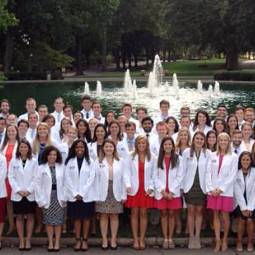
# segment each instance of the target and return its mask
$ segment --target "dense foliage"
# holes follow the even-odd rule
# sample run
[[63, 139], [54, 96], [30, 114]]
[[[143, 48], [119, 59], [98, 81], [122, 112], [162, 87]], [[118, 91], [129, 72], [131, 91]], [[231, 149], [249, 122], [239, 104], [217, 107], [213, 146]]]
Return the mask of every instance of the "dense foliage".
[[62, 67], [74, 69], [78, 74], [91, 65], [104, 69], [109, 61], [114, 62], [117, 68], [131, 67], [133, 59], [135, 67], [142, 58], [148, 65], [155, 54], [160, 52], [163, 58], [173, 59], [186, 57], [190, 59], [194, 58], [209, 57], [215, 54], [225, 53], [226, 59], [226, 68], [231, 69], [238, 69], [238, 55], [247, 51], [252, 51], [255, 47], [255, 2], [251, 0], [120, 0], [38, 0], [34, 1], [0, 0], [0, 62], [5, 73], [16, 70], [24, 72], [42, 72], [58, 69]]

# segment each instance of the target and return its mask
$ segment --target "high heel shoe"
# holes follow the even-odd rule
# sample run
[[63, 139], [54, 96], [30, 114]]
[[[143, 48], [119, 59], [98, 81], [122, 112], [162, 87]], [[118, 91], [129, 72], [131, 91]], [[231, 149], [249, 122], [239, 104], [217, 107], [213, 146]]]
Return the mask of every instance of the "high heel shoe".
[[74, 247], [74, 251], [77, 252], [81, 250], [81, 239], [79, 238], [77, 238], [75, 239], [76, 243]]
[[81, 250], [83, 251], [87, 251], [88, 249], [87, 238], [85, 239], [86, 238], [82, 239], [81, 243], [82, 241]]

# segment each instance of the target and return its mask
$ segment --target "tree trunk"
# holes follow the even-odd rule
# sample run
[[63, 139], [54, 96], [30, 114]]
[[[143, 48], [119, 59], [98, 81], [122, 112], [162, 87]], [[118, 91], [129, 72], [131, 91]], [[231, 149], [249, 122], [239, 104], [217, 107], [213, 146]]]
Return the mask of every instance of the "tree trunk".
[[130, 70], [132, 67], [132, 58], [130, 53], [128, 56], [128, 64]]
[[138, 68], [138, 58], [137, 54], [134, 54], [134, 55], [135, 68]]
[[106, 68], [107, 62], [107, 29], [106, 25], [103, 29], [102, 36], [103, 37], [102, 40], [102, 68], [101, 66], [103, 72]]
[[82, 40], [81, 36], [77, 34], [75, 40], [76, 38], [76, 72], [78, 75], [82, 75], [83, 74], [82, 65]]
[[4, 72], [7, 73], [10, 71], [10, 68], [12, 64], [13, 55], [14, 47], [14, 39], [11, 33], [9, 31], [6, 36], [5, 46], [4, 63]]
[[226, 66], [227, 70], [238, 70], [239, 68], [239, 52], [237, 50], [233, 49], [228, 49], [226, 52]]

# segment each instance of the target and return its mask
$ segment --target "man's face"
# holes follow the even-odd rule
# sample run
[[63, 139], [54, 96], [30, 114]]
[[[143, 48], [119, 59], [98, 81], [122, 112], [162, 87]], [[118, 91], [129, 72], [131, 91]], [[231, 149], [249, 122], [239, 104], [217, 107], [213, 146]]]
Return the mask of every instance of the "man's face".
[[123, 115], [127, 117], [128, 118], [130, 118], [132, 111], [131, 107], [127, 106], [125, 106], [122, 111]]
[[6, 120], [6, 124], [9, 125], [14, 125], [15, 126], [17, 122], [17, 119], [15, 115], [14, 114], [10, 114], [10, 116], [9, 114]]
[[26, 108], [28, 113], [32, 113], [35, 112], [36, 108], [36, 102], [34, 100], [30, 100], [26, 102]]
[[29, 125], [31, 128], [35, 128], [36, 127], [38, 122], [38, 118], [36, 114], [30, 114], [28, 119]]
[[48, 113], [48, 109], [45, 107], [41, 107], [43, 108], [39, 108], [38, 111], [39, 117], [41, 121]]
[[227, 114], [227, 111], [225, 107], [218, 107], [217, 112], [217, 117], [225, 118]]
[[191, 123], [189, 118], [185, 118], [187, 117], [183, 118], [182, 118], [180, 122], [181, 127], [185, 127], [189, 128], [190, 127], [190, 123]]
[[147, 116], [145, 111], [141, 110], [140, 109], [137, 113], [137, 119], [141, 122], [143, 118], [145, 118]]
[[246, 111], [244, 115], [245, 122], [246, 121], [247, 121], [251, 123], [253, 122], [254, 118], [254, 112], [252, 111]]
[[234, 134], [232, 138], [233, 145], [237, 147], [240, 146], [240, 145], [242, 141], [242, 134], [241, 133], [239, 134]]
[[10, 109], [9, 103], [5, 102], [2, 102], [1, 107], [1, 112], [4, 114], [8, 114]]
[[26, 134], [26, 133], [28, 129], [28, 127], [26, 123], [20, 123], [18, 127], [19, 134]]
[[169, 108], [168, 104], [162, 104], [160, 107], [161, 114], [166, 115], [168, 114]]
[[166, 136], [167, 134], [167, 130], [168, 132], [166, 125], [159, 125], [157, 128], [157, 132], [159, 137], [162, 138]]
[[136, 130], [134, 126], [133, 125], [128, 127], [125, 129], [128, 139], [129, 138], [133, 138], [135, 135]]
[[57, 112], [61, 112], [63, 110], [64, 104], [62, 99], [58, 98], [59, 99], [56, 99], [54, 103], [54, 107]]
[[149, 120], [147, 120], [143, 122], [142, 126], [145, 132], [147, 133], [151, 132], [153, 125], [151, 121]]
[[94, 104], [92, 109], [94, 113], [95, 116], [99, 116], [101, 113], [101, 108], [100, 104]]
[[84, 110], [89, 111], [91, 109], [91, 105], [92, 105], [91, 101], [87, 99], [85, 99], [82, 101], [82, 105], [83, 109], [86, 109]]

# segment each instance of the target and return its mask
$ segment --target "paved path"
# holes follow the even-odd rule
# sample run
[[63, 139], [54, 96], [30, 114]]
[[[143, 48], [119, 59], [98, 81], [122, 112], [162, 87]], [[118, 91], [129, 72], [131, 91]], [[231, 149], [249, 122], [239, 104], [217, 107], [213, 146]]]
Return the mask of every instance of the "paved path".
[[[94, 255], [92, 254], [98, 255], [102, 254], [119, 255], [131, 255], [135, 254], [144, 255], [165, 255], [169, 254], [174, 255], [199, 255], [203, 254], [210, 255], [215, 255], [215, 254], [211, 248], [204, 248], [200, 250], [191, 250], [179, 248], [177, 248], [173, 250], [164, 250], [160, 248], [147, 248], [146, 250], [142, 251], [136, 251], [130, 248], [124, 248], [122, 247], [115, 251], [110, 250], [104, 251], [99, 248], [93, 247], [91, 248], [90, 248], [88, 252], [75, 252], [70, 248], [62, 248], [62, 250], [56, 254], [62, 255], [79, 254], [85, 254]], [[28, 252], [22, 252], [17, 250], [19, 249], [15, 248], [8, 248], [4, 247], [0, 252], [1, 255], [17, 255], [26, 254], [30, 255], [35, 254], [33, 255], [42, 254], [49, 254], [46, 250], [46, 248], [36, 247], [32, 250]], [[226, 252], [222, 253], [217, 254], [232, 255], [238, 254], [234, 249], [230, 249]], [[250, 253], [244, 252], [240, 254], [253, 254], [255, 253]]]

